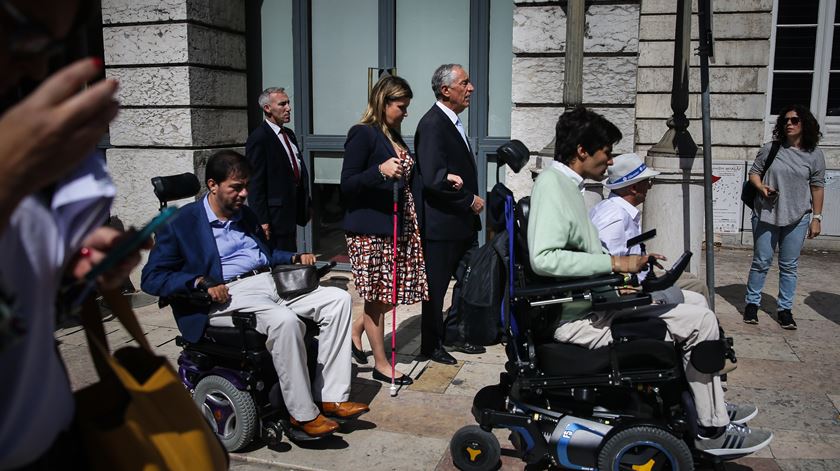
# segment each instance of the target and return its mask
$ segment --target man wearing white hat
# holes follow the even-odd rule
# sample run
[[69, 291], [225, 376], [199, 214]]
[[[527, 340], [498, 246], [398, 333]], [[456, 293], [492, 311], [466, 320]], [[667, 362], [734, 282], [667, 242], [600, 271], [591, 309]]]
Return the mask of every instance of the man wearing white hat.
[[[645, 201], [647, 193], [652, 185], [652, 178], [661, 173], [646, 166], [641, 157], [634, 153], [626, 153], [613, 158], [613, 165], [608, 167], [608, 177], [603, 186], [611, 190], [609, 197], [599, 203], [590, 210], [589, 216], [598, 231], [599, 238], [606, 251], [616, 256], [641, 254], [641, 248], [638, 244], [628, 248], [627, 241], [641, 234], [641, 214], [637, 207]], [[708, 303], [704, 294], [705, 285], [697, 280], [681, 280], [676, 285], [687, 289], [662, 294], [664, 300], [673, 303], [686, 303], [708, 308]], [[640, 272], [637, 276], [641, 282], [648, 272]]]

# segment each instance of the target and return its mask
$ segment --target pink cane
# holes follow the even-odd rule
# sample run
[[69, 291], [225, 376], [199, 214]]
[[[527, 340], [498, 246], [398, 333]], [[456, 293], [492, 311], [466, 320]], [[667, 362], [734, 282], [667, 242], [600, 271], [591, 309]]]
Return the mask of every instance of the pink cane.
[[398, 202], [399, 198], [398, 187], [398, 181], [393, 182], [393, 249], [392, 272], [392, 334], [391, 345], [392, 349], [391, 362], [391, 377], [390, 396], [395, 397], [397, 393], [395, 382], [396, 347], [395, 334], [397, 296], [397, 263], [398, 211]]

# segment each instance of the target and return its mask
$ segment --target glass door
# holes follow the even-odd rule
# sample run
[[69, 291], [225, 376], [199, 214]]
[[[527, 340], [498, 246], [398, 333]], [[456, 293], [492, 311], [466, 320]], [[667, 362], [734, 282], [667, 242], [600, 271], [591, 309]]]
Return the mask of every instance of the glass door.
[[[469, 71], [476, 88], [470, 108], [461, 115], [476, 153], [482, 194], [495, 180], [494, 150], [510, 135], [510, 95], [512, 52], [512, 0], [262, 0], [260, 9], [260, 84], [253, 83], [253, 73], [249, 74], [249, 97], [255, 90], [270, 86], [292, 87], [293, 121], [312, 180], [313, 215], [311, 223], [299, 232], [299, 247], [319, 254], [320, 258], [348, 262], [341, 221], [343, 216], [339, 187], [346, 131], [359, 121], [367, 102], [369, 68], [381, 70], [394, 69], [411, 84], [414, 95], [409, 113], [402, 126], [403, 134], [411, 148], [417, 122], [435, 101], [430, 82], [434, 69], [442, 63], [460, 63]], [[249, 68], [254, 54], [249, 45]]]

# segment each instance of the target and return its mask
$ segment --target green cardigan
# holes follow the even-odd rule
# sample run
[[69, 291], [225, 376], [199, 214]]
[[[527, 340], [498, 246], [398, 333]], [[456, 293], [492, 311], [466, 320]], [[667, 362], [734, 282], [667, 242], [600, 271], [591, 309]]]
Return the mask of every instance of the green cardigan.
[[[527, 235], [531, 267], [536, 274], [542, 276], [565, 278], [581, 278], [612, 273], [610, 255], [604, 252], [596, 229], [589, 219], [582, 194], [574, 181], [556, 168], [550, 167], [539, 174], [532, 191]], [[589, 312], [590, 303], [586, 301], [563, 304], [562, 321], [579, 318]]]

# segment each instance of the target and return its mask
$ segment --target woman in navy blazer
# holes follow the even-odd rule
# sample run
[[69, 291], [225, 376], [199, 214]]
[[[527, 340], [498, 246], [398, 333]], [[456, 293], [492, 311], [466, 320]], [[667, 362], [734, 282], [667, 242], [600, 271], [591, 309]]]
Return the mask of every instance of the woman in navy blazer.
[[[342, 200], [345, 208], [344, 226], [356, 289], [364, 300], [364, 314], [354, 321], [351, 329], [353, 354], [358, 363], [367, 363], [366, 354], [362, 351], [361, 334], [366, 331], [375, 361], [373, 378], [390, 383], [391, 365], [385, 355], [384, 340], [384, 314], [393, 307], [392, 268], [394, 262], [393, 239], [393, 190], [398, 190], [397, 284], [396, 303], [411, 304], [428, 299], [428, 290], [416, 211], [411, 189], [414, 178], [414, 160], [399, 132], [400, 125], [405, 116], [413, 94], [407, 82], [398, 76], [385, 76], [371, 90], [367, 108], [360, 122], [349, 130], [346, 142], [341, 179]], [[411, 378], [403, 374], [394, 381], [400, 385], [412, 384]]]

